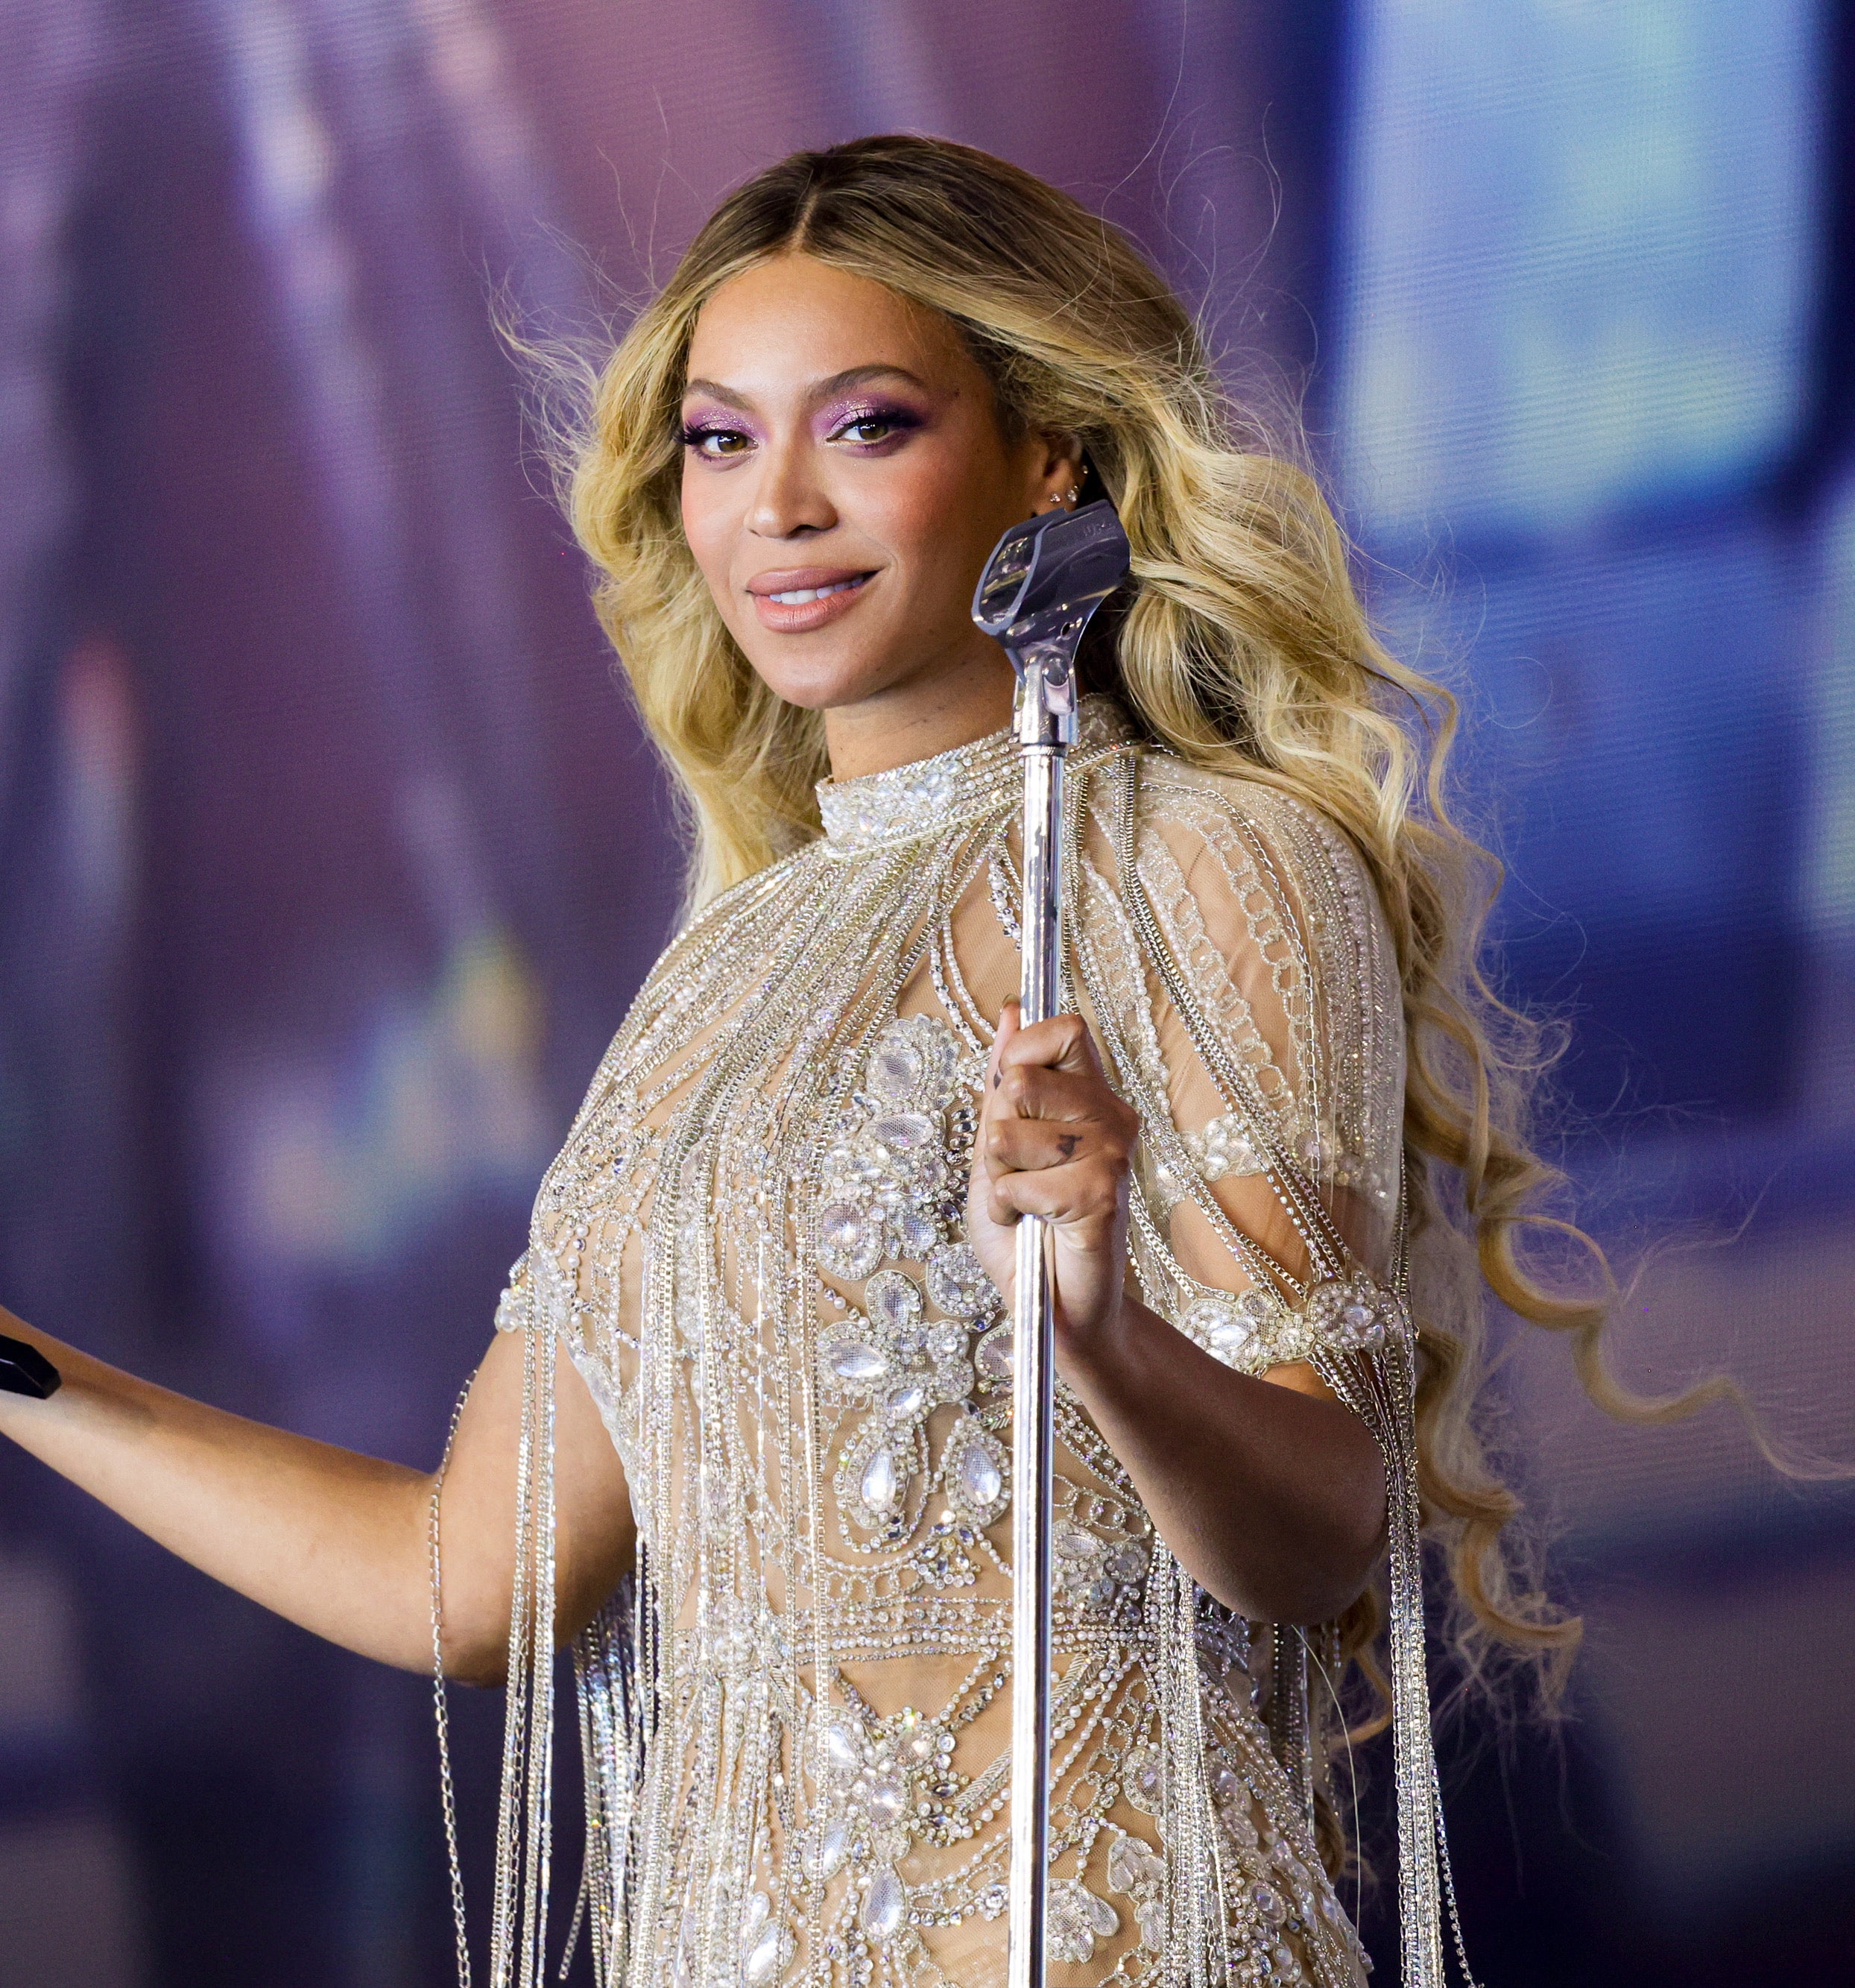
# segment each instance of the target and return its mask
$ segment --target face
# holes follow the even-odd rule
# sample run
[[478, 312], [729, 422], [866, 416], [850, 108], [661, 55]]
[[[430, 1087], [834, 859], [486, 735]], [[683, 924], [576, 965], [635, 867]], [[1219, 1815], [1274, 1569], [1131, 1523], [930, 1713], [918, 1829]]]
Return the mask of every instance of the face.
[[1009, 664], [970, 620], [971, 597], [985, 560], [1004, 529], [1069, 492], [1076, 479], [1075, 448], [1041, 437], [1006, 440], [988, 382], [950, 322], [875, 282], [793, 255], [755, 267], [722, 286], [701, 309], [691, 348], [683, 415], [682, 520], [689, 544], [725, 621], [753, 668], [779, 695], [798, 705], [830, 712], [872, 703], [895, 706], [968, 681], [1009, 704]]

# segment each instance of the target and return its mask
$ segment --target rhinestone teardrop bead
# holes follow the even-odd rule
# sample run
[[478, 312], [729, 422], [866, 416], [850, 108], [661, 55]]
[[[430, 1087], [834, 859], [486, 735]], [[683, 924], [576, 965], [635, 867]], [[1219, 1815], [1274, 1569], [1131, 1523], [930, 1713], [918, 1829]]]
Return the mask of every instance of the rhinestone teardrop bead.
[[968, 1445], [959, 1462], [958, 1473], [961, 1486], [975, 1506], [986, 1507], [995, 1503], [1003, 1488], [1002, 1473], [986, 1450], [976, 1443]]
[[938, 1141], [934, 1122], [924, 1114], [905, 1112], [887, 1114], [873, 1121], [869, 1133], [879, 1145], [894, 1154], [924, 1150]]
[[855, 1773], [862, 1763], [862, 1750], [853, 1730], [840, 1719], [833, 1719], [823, 1728], [823, 1748], [826, 1766], [833, 1775], [843, 1778]]
[[900, 1491], [901, 1477], [894, 1456], [888, 1449], [879, 1449], [865, 1465], [858, 1489], [863, 1504], [872, 1511], [887, 1511], [896, 1503]]
[[866, 1383], [878, 1378], [887, 1370], [888, 1361], [878, 1349], [859, 1341], [840, 1341], [827, 1349], [826, 1360], [831, 1371], [838, 1378], [855, 1383]]
[[748, 1948], [742, 1962], [742, 1980], [745, 1988], [767, 1988], [781, 1972], [786, 1936], [781, 1927], [775, 1920], [765, 1925]]
[[877, 1871], [865, 1895], [858, 1920], [864, 1934], [877, 1942], [887, 1942], [900, 1931], [907, 1917], [906, 1892], [896, 1871], [885, 1866]]
[[1279, 1894], [1270, 1885], [1259, 1882], [1251, 1888], [1250, 1901], [1259, 1919], [1271, 1929], [1280, 1926], [1287, 1917], [1287, 1906]]

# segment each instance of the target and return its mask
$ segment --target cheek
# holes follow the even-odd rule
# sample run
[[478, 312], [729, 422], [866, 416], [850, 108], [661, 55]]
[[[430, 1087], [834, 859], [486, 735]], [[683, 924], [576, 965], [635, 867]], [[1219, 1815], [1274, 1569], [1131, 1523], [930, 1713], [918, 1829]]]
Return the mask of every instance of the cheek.
[[967, 563], [978, 516], [985, 509], [973, 464], [966, 451], [946, 448], [923, 448], [897, 461], [894, 475], [882, 479], [867, 493], [865, 513], [870, 529], [897, 552], [927, 571]]
[[725, 606], [728, 592], [729, 566], [736, 535], [725, 490], [716, 488], [719, 479], [699, 475], [684, 476], [681, 488], [680, 505], [682, 529], [694, 560], [705, 581]]

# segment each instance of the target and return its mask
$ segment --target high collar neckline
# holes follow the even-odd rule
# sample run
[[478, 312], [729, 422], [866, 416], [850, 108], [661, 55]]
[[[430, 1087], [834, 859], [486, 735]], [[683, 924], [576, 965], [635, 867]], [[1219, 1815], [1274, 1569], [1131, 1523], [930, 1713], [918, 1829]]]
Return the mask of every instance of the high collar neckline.
[[[816, 788], [827, 847], [840, 855], [924, 838], [1006, 810], [1020, 796], [1022, 783], [1019, 752], [1012, 730], [1007, 727], [956, 748], [886, 770], [846, 780], [822, 780]], [[1105, 695], [1090, 695], [1079, 706], [1077, 749], [1108, 748], [1130, 737], [1132, 728], [1116, 701]]]

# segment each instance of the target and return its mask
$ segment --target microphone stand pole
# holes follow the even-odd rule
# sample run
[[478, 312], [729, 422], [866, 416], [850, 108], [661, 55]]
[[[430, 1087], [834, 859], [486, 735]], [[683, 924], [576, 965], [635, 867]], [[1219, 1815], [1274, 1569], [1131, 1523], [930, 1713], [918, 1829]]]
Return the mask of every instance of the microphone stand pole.
[[[1053, 1298], [1046, 1218], [1025, 1215], [1017, 1224], [1013, 1340], [1014, 1433], [1012, 1499], [1013, 1571], [1010, 1898], [1008, 1988], [1045, 1988], [1049, 1831], [1053, 1468]], [[1025, 1026], [1048, 1019], [1059, 1009], [1064, 763], [1076, 728], [1074, 671], [1061, 651], [1033, 650], [1012, 658], [1020, 671], [1015, 724], [1024, 772], [1021, 1005]]]
[[[1050, 1018], [1059, 1006], [1060, 921], [1065, 759], [1077, 734], [1076, 652], [1091, 617], [1128, 577], [1130, 546], [1111, 502], [1103, 498], [1072, 512], [1056, 509], [1011, 527], [996, 546], [973, 597], [974, 622], [1005, 649], [1019, 680], [1013, 725], [1024, 769], [1022, 1019], [1027, 1026]], [[1017, 1224], [1013, 1334], [1012, 1756], [1008, 1988], [1046, 1988], [1049, 1854], [1053, 1429], [1053, 1297], [1046, 1219], [1026, 1215]]]

